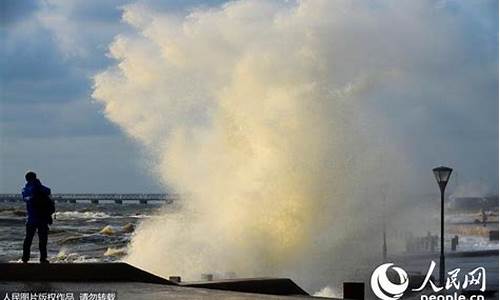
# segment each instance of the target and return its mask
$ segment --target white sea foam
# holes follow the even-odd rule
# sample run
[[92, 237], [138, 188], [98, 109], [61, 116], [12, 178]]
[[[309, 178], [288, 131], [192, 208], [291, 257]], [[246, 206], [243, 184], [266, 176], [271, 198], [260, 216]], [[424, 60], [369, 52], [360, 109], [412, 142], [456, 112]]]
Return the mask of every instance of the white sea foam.
[[87, 211], [83, 212], [79, 211], [57, 211], [56, 214], [56, 219], [64, 220], [71, 219], [104, 219], [113, 218], [114, 216], [109, 215], [103, 212], [95, 212]]
[[120, 248], [116, 248], [110, 247], [105, 251], [104, 256], [115, 256], [119, 257], [124, 256], [127, 254], [127, 249], [126, 247]]
[[317, 297], [334, 298], [342, 298], [342, 295], [329, 286], [326, 286], [317, 292], [313, 293], [313, 296]]

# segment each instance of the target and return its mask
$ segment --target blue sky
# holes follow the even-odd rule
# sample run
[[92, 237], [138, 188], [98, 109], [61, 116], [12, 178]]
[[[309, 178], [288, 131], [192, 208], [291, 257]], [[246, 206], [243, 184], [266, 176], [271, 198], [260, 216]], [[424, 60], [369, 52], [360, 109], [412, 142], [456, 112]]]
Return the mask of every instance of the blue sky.
[[[17, 192], [23, 183], [23, 173], [29, 169], [37, 170], [42, 180], [59, 192], [156, 192], [162, 190], [140, 160], [140, 150], [102, 115], [100, 106], [92, 102], [90, 97], [92, 86], [91, 76], [111, 63], [106, 54], [108, 45], [116, 34], [128, 29], [121, 22], [121, 12], [119, 7], [128, 1], [26, 1], [9, 0], [1, 2], [1, 44], [0, 53], [1, 107], [0, 192]], [[181, 1], [171, 1], [165, 5], [177, 10], [182, 10]]]
[[[30, 168], [37, 171], [44, 182], [58, 192], [157, 192], [163, 189], [149, 170], [146, 154], [103, 115], [101, 106], [91, 100], [92, 76], [114, 63], [107, 55], [109, 45], [117, 34], [126, 32], [131, 29], [121, 21], [121, 6], [131, 1], [63, 0], [29, 1], [3, 0], [0, 5], [0, 147], [0, 192], [17, 192], [23, 183], [23, 173]], [[473, 9], [467, 10], [453, 1], [438, 1], [446, 4], [450, 12], [460, 14], [463, 19], [463, 40], [457, 52], [449, 55], [458, 68], [452, 72], [464, 72], [462, 77], [446, 77], [438, 61], [434, 78], [428, 78], [429, 82], [442, 80], [442, 88], [459, 99], [453, 107], [435, 105], [414, 107], [414, 114], [400, 115], [397, 109], [385, 110], [383, 104], [380, 109], [397, 126], [401, 127], [400, 136], [415, 136], [415, 144], [409, 143], [411, 147], [425, 147], [422, 143], [434, 144], [440, 139], [449, 146], [440, 150], [458, 149], [451, 154], [450, 162], [463, 161], [463, 181], [485, 181], [491, 191], [498, 188], [498, 73], [483, 72], [485, 66], [498, 68], [498, 3], [494, 1], [483, 1]], [[216, 5], [223, 1], [144, 1], [158, 9], [182, 14], [192, 7]], [[431, 98], [440, 91], [423, 90], [418, 94], [409, 95], [403, 90], [388, 89], [386, 94], [395, 97], [399, 92], [402, 97], [413, 97], [417, 102], [424, 98]], [[423, 151], [422, 160], [429, 163], [425, 168], [435, 163], [430, 151]], [[429, 130], [434, 130], [433, 139], [428, 140], [424, 137]], [[395, 102], [388, 101], [387, 105], [393, 106]], [[425, 114], [425, 110], [432, 110], [431, 114]], [[384, 99], [383, 89], [379, 98]], [[421, 121], [412, 122], [412, 117]], [[421, 123], [426, 126], [414, 126]]]

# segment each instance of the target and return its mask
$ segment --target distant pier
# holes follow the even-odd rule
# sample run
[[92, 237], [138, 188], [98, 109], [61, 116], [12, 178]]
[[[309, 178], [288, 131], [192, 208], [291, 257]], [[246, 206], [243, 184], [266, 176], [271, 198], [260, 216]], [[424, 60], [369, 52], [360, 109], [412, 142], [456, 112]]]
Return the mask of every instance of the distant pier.
[[[104, 204], [114, 203], [117, 204], [133, 204], [140, 203], [138, 204], [158, 203], [170, 203], [179, 198], [178, 194], [149, 194], [145, 193], [125, 194], [114, 194], [110, 193], [106, 194], [91, 194], [89, 193], [85, 194], [54, 194], [51, 196], [53, 200], [59, 203], [81, 203]], [[20, 194], [0, 194], [0, 202], [14, 202], [23, 201], [23, 200]]]

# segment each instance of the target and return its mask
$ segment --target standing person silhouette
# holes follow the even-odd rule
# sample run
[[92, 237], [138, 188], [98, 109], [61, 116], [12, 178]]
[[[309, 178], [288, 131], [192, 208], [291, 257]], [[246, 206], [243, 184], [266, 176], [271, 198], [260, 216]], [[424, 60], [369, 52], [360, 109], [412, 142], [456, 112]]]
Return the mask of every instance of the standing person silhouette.
[[47, 256], [47, 249], [48, 233], [49, 229], [48, 225], [52, 223], [52, 215], [55, 211], [54, 204], [50, 198], [51, 191], [49, 187], [43, 186], [35, 173], [30, 171], [25, 174], [26, 184], [22, 191], [22, 196], [26, 204], [27, 210], [26, 233], [23, 245], [23, 253], [22, 260], [25, 264], [29, 261], [32, 241], [36, 231], [38, 231], [40, 258], [40, 263], [48, 263]]

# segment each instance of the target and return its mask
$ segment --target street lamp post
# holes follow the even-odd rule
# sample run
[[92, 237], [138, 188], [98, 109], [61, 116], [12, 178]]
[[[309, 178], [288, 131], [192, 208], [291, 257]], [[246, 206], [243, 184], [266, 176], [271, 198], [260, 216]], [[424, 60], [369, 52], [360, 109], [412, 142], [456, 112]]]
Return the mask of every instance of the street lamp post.
[[384, 262], [387, 262], [387, 246], [386, 227], [386, 195], [385, 190], [384, 188], [383, 197], [383, 217], [382, 222], [383, 220], [383, 245], [382, 249], [383, 259]]
[[441, 285], [444, 285], [445, 264], [444, 249], [444, 199], [445, 189], [449, 179], [452, 172], [451, 168], [440, 166], [441, 167], [433, 168], [433, 172], [440, 188], [441, 194], [441, 241], [440, 262], [439, 277]]

